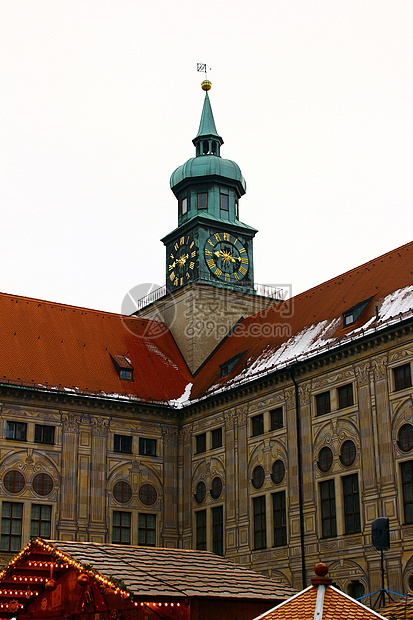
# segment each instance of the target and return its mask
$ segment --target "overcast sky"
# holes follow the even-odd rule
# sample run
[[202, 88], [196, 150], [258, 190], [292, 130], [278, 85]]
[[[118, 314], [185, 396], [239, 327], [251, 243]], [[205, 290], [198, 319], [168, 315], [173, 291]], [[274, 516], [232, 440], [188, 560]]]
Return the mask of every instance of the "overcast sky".
[[165, 249], [159, 239], [177, 226], [177, 204], [168, 182], [173, 170], [195, 154], [192, 140], [198, 129], [204, 95], [196, 62], [206, 62], [211, 68], [208, 77], [212, 81], [211, 100], [217, 128], [225, 141], [220, 154], [239, 163], [247, 184], [247, 194], [240, 200], [240, 219], [260, 230], [254, 241], [255, 279], [259, 283], [291, 284], [296, 294], [413, 239], [413, 0], [210, 0], [203, 2], [196, 0], [0, 0], [0, 291], [117, 312], [127, 291], [142, 282], [165, 283]]

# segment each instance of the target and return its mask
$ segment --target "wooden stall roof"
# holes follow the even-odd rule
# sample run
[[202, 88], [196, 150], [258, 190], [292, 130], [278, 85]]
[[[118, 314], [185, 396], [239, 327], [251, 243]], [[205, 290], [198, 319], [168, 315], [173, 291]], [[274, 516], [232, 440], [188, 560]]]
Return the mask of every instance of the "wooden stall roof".
[[83, 564], [89, 564], [102, 575], [122, 580], [127, 588], [135, 595], [149, 596], [190, 597], [215, 597], [257, 599], [284, 599], [295, 593], [293, 589], [263, 576], [256, 572], [246, 569], [210, 552], [188, 550], [130, 546], [84, 542], [48, 541], [53, 547]]
[[0, 575], [0, 582], [3, 586], [8, 582], [13, 582], [13, 577], [26, 571], [32, 561], [43, 561], [44, 571], [43, 581], [47, 576], [50, 562], [61, 563], [55, 567], [56, 579], [61, 576], [65, 566], [70, 566], [95, 578], [102, 583], [113, 586], [134, 599], [178, 599], [211, 597], [215, 598], [276, 601], [285, 600], [296, 592], [289, 586], [265, 577], [258, 573], [244, 568], [210, 552], [202, 551], [131, 546], [88, 542], [46, 541], [39, 539], [34, 539], [14, 557]]

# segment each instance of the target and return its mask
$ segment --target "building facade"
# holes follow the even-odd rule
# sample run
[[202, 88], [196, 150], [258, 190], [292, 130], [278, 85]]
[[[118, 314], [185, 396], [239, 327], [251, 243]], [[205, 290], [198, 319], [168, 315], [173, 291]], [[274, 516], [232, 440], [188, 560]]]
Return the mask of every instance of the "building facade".
[[0, 295], [0, 492], [2, 519], [0, 554], [4, 563], [34, 536], [64, 540], [208, 550], [301, 589], [318, 561], [326, 562], [335, 585], [356, 597], [381, 587], [380, 556], [371, 543], [371, 521], [383, 515], [390, 519], [391, 546], [384, 554], [388, 588], [401, 593], [413, 587], [413, 402], [412, 397], [413, 326], [412, 243], [397, 249], [285, 302], [277, 291], [270, 297], [256, 293], [253, 280], [252, 240], [257, 230], [239, 221], [239, 201], [247, 187], [237, 164], [221, 158], [222, 139], [216, 131], [207, 89], [199, 132], [194, 140], [196, 155], [173, 173], [170, 181], [178, 202], [178, 228], [163, 239], [166, 247], [166, 287], [157, 300], [147, 300], [136, 316], [128, 317], [8, 295]]

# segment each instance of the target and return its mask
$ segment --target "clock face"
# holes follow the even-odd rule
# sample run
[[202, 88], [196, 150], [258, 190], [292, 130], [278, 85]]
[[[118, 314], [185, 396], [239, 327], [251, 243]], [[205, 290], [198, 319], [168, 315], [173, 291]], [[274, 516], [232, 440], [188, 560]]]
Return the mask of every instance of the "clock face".
[[236, 282], [244, 279], [248, 273], [249, 263], [248, 255], [246, 249], [237, 237], [229, 233], [221, 233], [214, 233], [206, 242], [204, 250], [204, 255], [208, 268], [215, 277], [224, 282]]
[[170, 249], [168, 260], [168, 277], [172, 286], [176, 288], [182, 286], [193, 278], [195, 272], [197, 253], [195, 242], [190, 235], [184, 235], [179, 238]]

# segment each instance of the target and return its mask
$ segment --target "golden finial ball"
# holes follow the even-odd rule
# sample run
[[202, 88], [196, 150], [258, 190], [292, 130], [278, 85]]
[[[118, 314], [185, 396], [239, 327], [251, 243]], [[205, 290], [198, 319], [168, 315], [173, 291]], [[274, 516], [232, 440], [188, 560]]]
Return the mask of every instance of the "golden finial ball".
[[316, 575], [320, 577], [325, 577], [326, 574], [327, 576], [328, 570], [328, 566], [324, 563], [320, 562], [316, 564], [314, 570]]
[[208, 80], [204, 80], [201, 85], [201, 88], [205, 91], [209, 91], [211, 89], [212, 85], [210, 81]]

